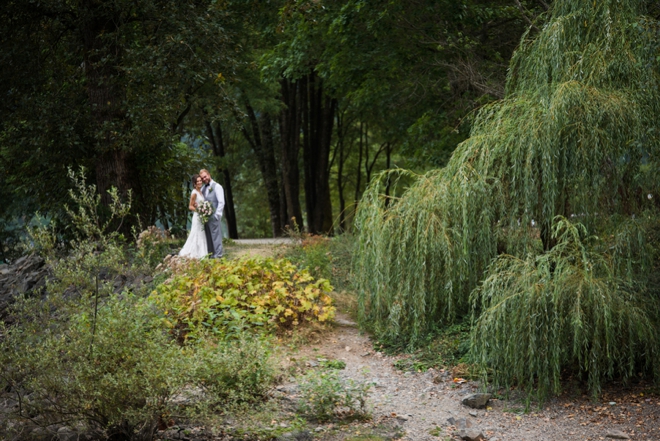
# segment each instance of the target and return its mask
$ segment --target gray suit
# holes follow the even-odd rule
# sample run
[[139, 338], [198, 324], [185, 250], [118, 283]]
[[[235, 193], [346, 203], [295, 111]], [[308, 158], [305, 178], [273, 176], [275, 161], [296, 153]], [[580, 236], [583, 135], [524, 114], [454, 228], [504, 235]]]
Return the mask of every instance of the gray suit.
[[223, 210], [225, 204], [224, 191], [221, 185], [212, 180], [211, 180], [209, 184], [202, 187], [202, 192], [206, 200], [208, 200], [213, 205], [215, 212], [206, 225], [207, 235], [211, 240], [213, 247], [209, 247], [209, 251], [212, 255], [213, 258], [219, 258], [223, 256], [222, 233], [221, 221]]

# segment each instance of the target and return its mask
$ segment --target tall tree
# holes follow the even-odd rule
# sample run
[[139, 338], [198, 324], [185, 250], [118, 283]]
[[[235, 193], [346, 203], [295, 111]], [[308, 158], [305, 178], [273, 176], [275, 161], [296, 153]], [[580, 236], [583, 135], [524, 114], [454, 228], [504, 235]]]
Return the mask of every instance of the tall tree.
[[360, 244], [357, 274], [360, 279], [360, 317], [383, 337], [411, 344], [439, 323], [449, 323], [470, 313], [470, 297], [477, 325], [473, 340], [479, 356], [505, 385], [515, 381], [532, 388], [538, 379], [542, 393], [560, 390], [559, 375], [566, 368], [588, 376], [590, 390], [597, 394], [603, 378], [635, 374], [634, 366], [657, 364], [655, 344], [660, 326], [657, 312], [660, 290], [651, 268], [657, 268], [659, 211], [654, 199], [660, 187], [653, 174], [660, 164], [660, 83], [650, 31], [658, 25], [644, 14], [644, 0], [555, 0], [547, 22], [540, 22], [525, 35], [511, 62], [505, 99], [481, 108], [468, 139], [457, 147], [446, 167], [419, 178], [398, 201], [385, 207], [377, 183], [368, 192], [360, 213]]
[[27, 192], [34, 205], [44, 210], [57, 210], [66, 195], [66, 166], [86, 165], [103, 196], [111, 185], [117, 187], [122, 195], [131, 190], [137, 211], [145, 221], [153, 222], [160, 211], [172, 211], [173, 206], [164, 207], [167, 186], [179, 187], [189, 171], [184, 169], [184, 163], [192, 161], [191, 153], [172, 147], [180, 137], [183, 121], [195, 105], [196, 95], [202, 87], [218, 86], [217, 76], [228, 76], [238, 62], [234, 41], [239, 21], [228, 7], [212, 1], [126, 0], [68, 2], [63, 0], [47, 0], [36, 3], [10, 1], [0, 10], [1, 95], [8, 98], [0, 107], [0, 158], [11, 171], [6, 180], [19, 192], [27, 190], [29, 182], [37, 182], [41, 190]]

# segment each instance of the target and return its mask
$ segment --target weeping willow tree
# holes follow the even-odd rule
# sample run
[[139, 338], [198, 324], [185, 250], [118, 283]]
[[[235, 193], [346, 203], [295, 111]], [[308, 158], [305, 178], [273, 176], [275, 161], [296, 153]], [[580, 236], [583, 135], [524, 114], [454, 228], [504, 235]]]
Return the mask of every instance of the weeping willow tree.
[[[525, 34], [510, 64], [506, 98], [479, 110], [469, 139], [459, 145], [445, 168], [420, 176], [396, 199], [382, 195], [383, 186], [399, 177], [390, 172], [373, 182], [363, 198], [356, 222], [360, 238], [354, 266], [359, 295], [359, 319], [380, 338], [413, 346], [433, 328], [474, 313], [475, 353], [503, 382], [514, 380], [510, 363], [527, 363], [533, 383], [539, 374], [556, 375], [564, 368], [576, 368], [578, 372], [595, 372], [589, 386], [596, 392], [601, 378], [631, 369], [655, 356], [653, 346], [641, 344], [646, 340], [654, 343], [658, 327], [655, 304], [660, 290], [654, 277], [658, 227], [660, 80], [652, 62], [651, 30], [658, 25], [645, 16], [642, 0], [556, 0], [537, 35]], [[546, 344], [573, 348], [549, 361], [550, 349], [534, 352], [534, 336], [542, 338], [538, 320], [548, 320], [558, 327], [557, 340]], [[535, 309], [532, 305], [540, 291], [554, 294], [557, 310]], [[580, 246], [567, 247], [565, 228], [582, 231]], [[583, 332], [596, 322], [605, 330], [590, 340]], [[527, 337], [528, 357], [515, 359], [516, 348]], [[559, 314], [568, 325], [555, 323]], [[552, 364], [546, 371], [539, 368], [543, 363]], [[649, 331], [640, 333], [640, 326], [647, 326]]]

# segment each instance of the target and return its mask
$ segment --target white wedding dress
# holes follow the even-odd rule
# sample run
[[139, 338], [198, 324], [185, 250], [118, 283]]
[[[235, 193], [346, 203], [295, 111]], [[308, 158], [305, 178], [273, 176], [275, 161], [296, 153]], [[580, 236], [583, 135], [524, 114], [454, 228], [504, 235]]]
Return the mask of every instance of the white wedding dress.
[[[194, 212], [193, 215], [190, 233], [183, 247], [179, 253], [179, 256], [190, 258], [200, 259], [208, 254], [208, 249], [206, 235], [204, 230], [204, 226], [201, 221], [197, 212]], [[205, 200], [204, 196], [194, 188], [193, 192], [196, 196], [196, 202], [198, 206]]]

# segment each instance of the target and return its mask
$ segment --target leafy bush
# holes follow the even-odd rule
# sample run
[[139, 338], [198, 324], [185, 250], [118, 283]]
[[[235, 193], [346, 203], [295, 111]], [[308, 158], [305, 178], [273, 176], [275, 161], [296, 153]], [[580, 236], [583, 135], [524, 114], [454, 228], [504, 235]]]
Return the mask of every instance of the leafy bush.
[[224, 336], [239, 333], [246, 328], [288, 328], [312, 321], [322, 322], [333, 318], [335, 310], [328, 294], [332, 288], [326, 279], [315, 280], [306, 270], [298, 270], [289, 260], [254, 257], [248, 257], [235, 260], [206, 260], [190, 262], [179, 267], [172, 278], [158, 287], [152, 294], [152, 299], [164, 308], [170, 317], [168, 324], [178, 332], [181, 339], [196, 337], [207, 330], [216, 335]]
[[641, 370], [658, 370], [657, 301], [636, 289], [632, 281], [616, 276], [616, 259], [609, 259], [600, 252], [593, 252], [591, 248], [602, 248], [601, 239], [585, 237], [586, 229], [580, 224], [572, 224], [560, 217], [554, 227], [555, 247], [547, 253], [522, 259], [507, 255], [500, 256], [492, 265], [485, 280], [472, 296], [476, 310], [481, 311], [472, 332], [473, 354], [484, 366], [492, 369], [492, 378], [498, 386], [517, 384], [531, 392], [536, 388], [539, 398], [561, 391], [561, 373], [567, 371], [587, 378], [590, 391], [595, 395], [599, 394], [602, 380], [617, 377], [629, 378]]
[[203, 388], [221, 404], [226, 405], [252, 403], [263, 401], [275, 380], [277, 370], [272, 357], [272, 349], [268, 342], [248, 335], [240, 335], [237, 339], [221, 342], [216, 345], [205, 345], [198, 349], [199, 359], [195, 373], [196, 377], [201, 381]]
[[[0, 418], [16, 437], [24, 437], [34, 424], [54, 432], [60, 424], [75, 427], [117, 440], [151, 440], [158, 425], [168, 423], [169, 415], [180, 413], [199, 415], [206, 410], [263, 400], [275, 374], [268, 344], [237, 334], [237, 342], [212, 343], [199, 337], [195, 345], [182, 348], [174, 342], [164, 324], [162, 311], [151, 301], [129, 293], [116, 294], [116, 281], [136, 270], [145, 270], [141, 264], [135, 264], [122, 236], [115, 230], [130, 208], [120, 202], [115, 191], [111, 191], [110, 221], [103, 223], [99, 215], [100, 201], [94, 186], [86, 186], [82, 170], [79, 175], [69, 172], [76, 189], [70, 193], [76, 207], [68, 210], [76, 237], [67, 250], [58, 242], [53, 230], [45, 226], [31, 229], [33, 245], [45, 256], [55, 278], [47, 283], [48, 297], [44, 299], [21, 299], [12, 308], [13, 326], [0, 326], [0, 365], [0, 397], [17, 406], [7, 408], [7, 418]], [[153, 231], [141, 237], [140, 249], [154, 248]], [[182, 408], [180, 397], [192, 395], [188, 408]]]
[[294, 245], [286, 248], [284, 256], [301, 268], [307, 269], [314, 277], [329, 279], [335, 288], [347, 290], [350, 286], [350, 272], [352, 255], [355, 239], [349, 232], [331, 238], [323, 236], [291, 232], [289, 234], [297, 241]]
[[[0, 361], [4, 367], [2, 375], [3, 382], [11, 388], [11, 397], [21, 404], [10, 417], [20, 422], [35, 418], [41, 426], [48, 427], [57, 423], [75, 426], [82, 423], [109, 436], [118, 436], [124, 439], [149, 439], [160, 416], [165, 415], [169, 398], [186, 384], [190, 366], [179, 357], [181, 350], [168, 342], [166, 334], [158, 330], [152, 314], [142, 305], [132, 299], [115, 297], [100, 307], [94, 333], [90, 314], [83, 312], [73, 315], [67, 321], [53, 320], [42, 321], [45, 317], [41, 315], [31, 324], [6, 330], [6, 338], [1, 345]], [[50, 327], [55, 332], [43, 332], [43, 325]], [[22, 318], [31, 316], [27, 310], [23, 310]]]
[[136, 243], [136, 263], [148, 268], [156, 267], [163, 259], [166, 255], [178, 249], [182, 245], [180, 240], [173, 239], [168, 231], [159, 228], [155, 226], [151, 226], [137, 234]]
[[285, 253], [286, 257], [301, 268], [307, 269], [314, 277], [330, 279], [332, 275], [332, 259], [329, 247], [331, 239], [326, 236], [305, 234], [301, 233], [294, 235], [290, 233], [296, 239], [296, 244], [288, 248]]
[[336, 370], [330, 369], [309, 371], [304, 377], [300, 385], [301, 391], [301, 397], [299, 401], [299, 409], [305, 415], [318, 421], [326, 421], [336, 418], [343, 418], [348, 417], [361, 419], [369, 417], [366, 402], [371, 384], [357, 382], [351, 379], [342, 380]]
[[95, 326], [90, 313], [91, 303], [75, 302], [80, 310], [70, 315], [65, 312], [74, 310], [73, 302], [66, 308], [54, 308], [52, 303], [42, 304], [32, 301], [20, 303], [16, 312], [23, 318], [22, 325], [3, 329], [4, 338], [0, 344], [0, 361], [3, 367], [0, 379], [4, 397], [19, 405], [7, 415], [16, 425], [14, 431], [21, 431], [28, 423], [55, 429], [62, 424], [94, 431], [103, 436], [115, 439], [151, 440], [158, 424], [163, 424], [170, 415], [183, 412], [173, 399], [192, 390], [200, 390], [195, 403], [201, 409], [262, 400], [275, 375], [268, 345], [255, 340], [241, 339], [240, 344], [227, 342], [213, 345], [203, 342], [193, 347], [182, 348], [172, 341], [162, 323], [162, 316], [151, 302], [127, 294], [111, 296], [99, 306]]

